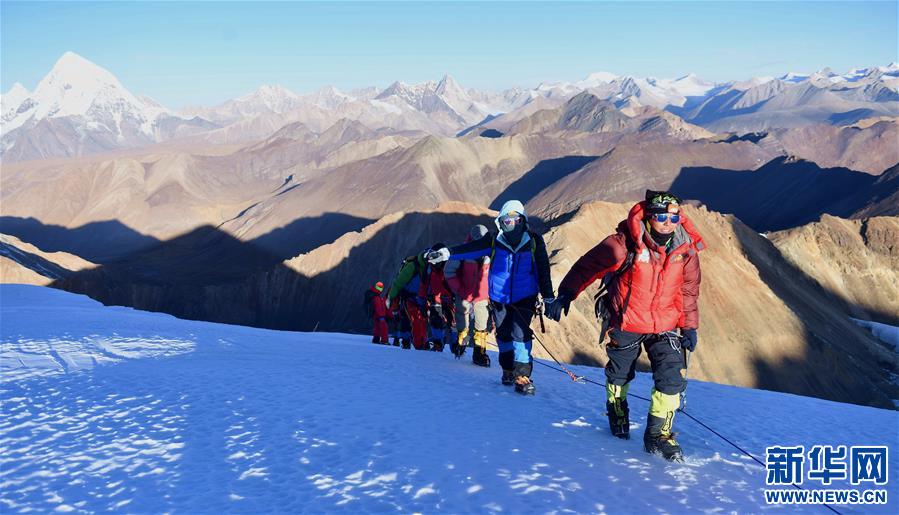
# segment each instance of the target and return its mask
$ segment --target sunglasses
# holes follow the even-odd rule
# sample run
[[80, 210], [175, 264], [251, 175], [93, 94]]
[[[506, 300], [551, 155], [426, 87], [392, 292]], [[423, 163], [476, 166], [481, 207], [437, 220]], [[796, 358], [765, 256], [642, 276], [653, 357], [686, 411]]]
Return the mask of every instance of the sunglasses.
[[655, 221], [660, 222], [665, 222], [670, 219], [670, 223], [678, 223], [680, 219], [680, 214], [659, 213], [657, 214], [653, 214], [652, 217]]
[[516, 216], [512, 217], [506, 217], [501, 219], [501, 223], [505, 225], [510, 226], [515, 224], [520, 221], [520, 217], [519, 216]]

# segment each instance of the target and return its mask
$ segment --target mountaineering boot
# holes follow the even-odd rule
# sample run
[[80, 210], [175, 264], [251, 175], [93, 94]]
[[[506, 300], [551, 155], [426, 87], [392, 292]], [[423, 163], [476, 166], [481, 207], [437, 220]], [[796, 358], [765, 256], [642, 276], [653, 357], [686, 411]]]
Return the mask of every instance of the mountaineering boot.
[[504, 386], [513, 385], [515, 381], [514, 380], [514, 376], [512, 370], [503, 370], [502, 375], [501, 381]]
[[675, 438], [675, 434], [670, 432], [666, 433], [662, 432], [667, 420], [665, 419], [648, 414], [647, 426], [644, 435], [644, 447], [645, 451], [651, 454], [660, 455], [669, 461], [682, 463], [684, 459], [682, 450]]
[[629, 411], [627, 399], [620, 399], [616, 398], [613, 402], [607, 402], [607, 413], [612, 434], [616, 437], [623, 439], [629, 439]]
[[648, 453], [662, 455], [667, 461], [683, 462], [683, 453], [672, 432], [673, 419], [680, 402], [680, 394], [665, 394], [653, 388], [646, 428], [644, 435], [644, 448]]
[[400, 338], [394, 338], [393, 342], [393, 346], [398, 347], [401, 345], [400, 340]]
[[515, 385], [515, 391], [523, 395], [535, 395], [535, 387], [533, 383], [528, 376], [520, 376], [514, 379]]
[[618, 438], [629, 439], [629, 410], [626, 396], [629, 387], [629, 383], [624, 385], [619, 385], [607, 384], [606, 388], [607, 398], [607, 414], [612, 434]]
[[475, 346], [473, 350], [472, 359], [473, 364], [484, 367], [490, 367], [490, 359], [486, 351], [486, 342], [488, 333], [485, 331], [475, 331], [474, 336], [474, 342]]
[[402, 348], [403, 349], [409, 350], [411, 347], [410, 341], [406, 338], [401, 338], [400, 340]]
[[535, 395], [535, 388], [533, 383], [530, 378], [532, 370], [532, 363], [514, 362], [513, 374], [516, 391], [524, 395]]
[[490, 359], [483, 347], [476, 346], [473, 350], [472, 359], [472, 363], [475, 365], [490, 368]]
[[458, 359], [463, 355], [464, 355], [468, 337], [469, 333], [468, 329], [465, 328], [458, 332], [456, 341], [451, 343], [451, 350], [454, 356]]

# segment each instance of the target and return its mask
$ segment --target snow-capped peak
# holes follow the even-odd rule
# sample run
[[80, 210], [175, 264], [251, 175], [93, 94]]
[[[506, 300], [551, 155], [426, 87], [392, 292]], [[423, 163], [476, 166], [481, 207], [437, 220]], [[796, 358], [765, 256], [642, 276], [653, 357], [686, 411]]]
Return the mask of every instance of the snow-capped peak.
[[592, 88], [607, 84], [619, 79], [619, 76], [605, 71], [600, 71], [589, 74], [584, 80], [576, 82], [576, 87], [583, 89]]
[[124, 118], [131, 118], [140, 124], [142, 133], [152, 134], [151, 123], [168, 110], [154, 103], [148, 104], [128, 91], [112, 73], [76, 53], [68, 51], [62, 55], [48, 74], [41, 80], [33, 93], [29, 95], [30, 101], [28, 106], [20, 106], [12, 119], [4, 120], [3, 132], [6, 133], [20, 126], [29, 120], [38, 121], [47, 118], [57, 118], [71, 116], [78, 116], [90, 118], [102, 118], [106, 121], [115, 120], [115, 126]]
[[326, 109], [334, 109], [343, 104], [357, 99], [353, 96], [345, 93], [333, 86], [326, 86], [310, 94], [303, 97], [309, 102], [319, 107]]
[[402, 81], [395, 81], [377, 96], [376, 99], [381, 100], [393, 96], [398, 97], [413, 106], [420, 105], [423, 97], [429, 93], [433, 93], [437, 86], [432, 80], [424, 83], [409, 85]]
[[443, 96], [448, 95], [456, 95], [468, 97], [467, 93], [450, 75], [446, 74], [439, 82], [434, 91], [439, 95]]
[[236, 99], [237, 101], [246, 102], [259, 100], [268, 104], [276, 103], [284, 99], [298, 99], [300, 96], [280, 85], [276, 84], [274, 85], [264, 85], [253, 91]]
[[140, 100], [126, 90], [113, 74], [92, 62], [72, 52], [66, 52], [56, 63], [53, 68], [40, 82], [34, 92], [34, 98], [39, 103], [35, 114], [36, 118], [85, 115], [96, 100], [125, 100], [128, 104], [141, 105]]
[[290, 90], [278, 84], [272, 85], [264, 85], [251, 92], [226, 103], [233, 105], [244, 106], [237, 108], [241, 111], [245, 111], [248, 113], [267, 110], [276, 113], [283, 113], [297, 106], [301, 101], [301, 97]]
[[619, 77], [611, 72], [600, 71], [589, 74], [585, 80], [590, 81], [611, 82]]
[[31, 94], [22, 84], [15, 82], [8, 92], [0, 96], [0, 102], [3, 119], [7, 120], [7, 113], [16, 111], [19, 107]]
[[792, 72], [792, 71], [778, 78], [782, 81], [796, 83], [801, 82], [809, 78], [811, 74], [800, 72]]
[[707, 81], [692, 73], [670, 82], [666, 86], [684, 96], [702, 96], [715, 87], [714, 83]]
[[7, 93], [3, 94], [3, 98], [8, 98], [27, 97], [30, 93], [21, 83], [17, 82], [12, 85], [10, 89]]

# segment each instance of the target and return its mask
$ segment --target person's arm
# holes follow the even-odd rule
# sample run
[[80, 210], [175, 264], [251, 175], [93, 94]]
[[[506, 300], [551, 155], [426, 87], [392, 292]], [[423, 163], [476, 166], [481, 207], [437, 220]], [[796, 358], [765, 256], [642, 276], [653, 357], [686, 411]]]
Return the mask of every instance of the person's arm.
[[540, 234], [531, 234], [535, 242], [535, 256], [539, 287], [541, 295], [544, 299], [550, 299], [555, 297], [552, 284], [551, 275], [550, 264], [546, 247], [545, 242]]
[[616, 270], [624, 261], [627, 255], [627, 250], [623, 235], [615, 234], [606, 238], [576, 261], [562, 281], [559, 288], [560, 296], [564, 295], [572, 301], [585, 289], [596, 280], [602, 278], [606, 273]]
[[491, 249], [494, 236], [491, 235], [486, 237], [453, 247], [448, 249], [450, 254], [449, 257], [450, 260], [461, 260], [476, 259], [490, 254]]
[[458, 294], [462, 291], [463, 283], [463, 268], [464, 262], [458, 261], [453, 261], [451, 262], [447, 262], [444, 268], [444, 277], [451, 292]]
[[683, 283], [681, 289], [683, 297], [683, 315], [678, 326], [684, 329], [698, 329], [699, 322], [698, 299], [700, 291], [701, 273], [699, 257], [698, 253], [694, 252], [687, 255], [684, 265], [683, 278]]

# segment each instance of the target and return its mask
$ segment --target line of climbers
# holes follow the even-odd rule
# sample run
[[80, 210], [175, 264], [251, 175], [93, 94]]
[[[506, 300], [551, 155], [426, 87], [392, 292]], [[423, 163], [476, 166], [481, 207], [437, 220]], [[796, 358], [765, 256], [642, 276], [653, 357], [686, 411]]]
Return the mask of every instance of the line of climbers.
[[517, 199], [505, 203], [495, 220], [496, 234], [481, 225], [473, 227], [464, 244], [449, 248], [441, 242], [404, 260], [385, 298], [380, 281], [366, 293], [366, 305], [374, 321], [374, 343], [388, 344], [388, 319], [395, 323], [395, 346], [442, 352], [448, 340], [457, 359], [464, 354], [470, 337], [474, 340], [472, 363], [489, 368], [491, 362], [486, 350], [490, 323], [494, 328], [503, 385], [514, 385], [516, 392], [534, 395], [531, 321], [540, 312], [558, 323], [569, 311], [570, 305], [592, 282], [601, 281], [593, 311], [601, 325], [600, 343], [606, 340], [606, 409], [611, 431], [616, 437], [628, 439], [630, 426], [627, 390], [635, 375], [636, 361], [644, 348], [651, 362], [654, 384], [644, 437], [644, 450], [678, 462], [684, 457], [672, 431], [673, 420], [686, 387], [687, 351], [696, 350], [700, 269], [698, 252], [706, 247], [691, 221], [681, 211], [681, 200], [671, 193], [647, 190], [645, 200], [635, 204], [614, 232], [577, 260], [560, 283], [558, 296], [554, 295], [549, 259], [543, 237], [529, 229], [525, 208]]

